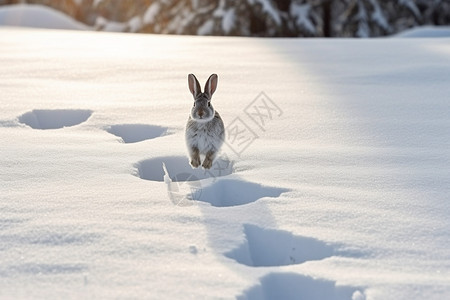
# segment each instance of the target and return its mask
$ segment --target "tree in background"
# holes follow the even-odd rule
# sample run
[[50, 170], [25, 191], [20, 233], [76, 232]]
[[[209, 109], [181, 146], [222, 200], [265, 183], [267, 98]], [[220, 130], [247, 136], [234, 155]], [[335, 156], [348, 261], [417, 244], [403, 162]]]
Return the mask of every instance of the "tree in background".
[[47, 5], [61, 11], [98, 30], [172, 34], [246, 36], [283, 37], [371, 37], [389, 35], [419, 25], [450, 25], [450, 0], [251, 0], [81, 0], [0, 0], [0, 4], [13, 4], [22, 3]]

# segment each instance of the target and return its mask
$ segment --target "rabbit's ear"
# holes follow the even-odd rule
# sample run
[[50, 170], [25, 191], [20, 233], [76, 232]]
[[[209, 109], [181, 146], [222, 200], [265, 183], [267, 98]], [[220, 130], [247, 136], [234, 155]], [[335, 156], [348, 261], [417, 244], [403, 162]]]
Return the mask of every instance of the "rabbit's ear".
[[208, 96], [210, 99], [217, 88], [218, 78], [217, 74], [212, 74], [208, 79], [205, 85], [205, 92]]
[[188, 82], [189, 88], [195, 99], [201, 92], [201, 88], [199, 83], [197, 79], [194, 75], [195, 74], [189, 74], [188, 77]]

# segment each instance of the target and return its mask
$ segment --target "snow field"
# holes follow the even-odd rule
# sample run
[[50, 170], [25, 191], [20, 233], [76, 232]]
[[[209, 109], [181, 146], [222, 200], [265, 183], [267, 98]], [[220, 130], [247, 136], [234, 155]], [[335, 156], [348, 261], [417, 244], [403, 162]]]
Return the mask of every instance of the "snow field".
[[[448, 180], [449, 175], [448, 66], [449, 47], [446, 40], [410, 40], [384, 39], [372, 41], [268, 39], [174, 37], [2, 29], [0, 81], [2, 90], [0, 118], [1, 144], [1, 233], [0, 296], [7, 298], [155, 298], [321, 299], [441, 299], [449, 294]], [[192, 100], [187, 87], [187, 74], [195, 73], [202, 82], [212, 72], [219, 74], [219, 86], [212, 100], [227, 124], [247, 124], [252, 143], [245, 148], [229, 140], [222, 152], [219, 174], [188, 169], [183, 130]], [[274, 110], [271, 118], [251, 119], [261, 91]]]
[[0, 7], [0, 24], [8, 26], [18, 26], [38, 28], [56, 29], [79, 30], [89, 30], [88, 26], [73, 19], [61, 12], [43, 5], [29, 5], [21, 4], [19, 5], [8, 5]]

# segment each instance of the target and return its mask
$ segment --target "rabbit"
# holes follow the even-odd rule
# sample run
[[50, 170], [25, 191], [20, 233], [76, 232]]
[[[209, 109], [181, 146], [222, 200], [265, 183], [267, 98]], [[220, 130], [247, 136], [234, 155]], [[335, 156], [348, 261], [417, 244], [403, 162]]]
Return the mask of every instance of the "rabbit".
[[[200, 85], [197, 79], [193, 74], [188, 74], [188, 83], [189, 89], [194, 98], [194, 104], [191, 110], [189, 118], [186, 126], [185, 135], [186, 143], [190, 158], [190, 163], [193, 168], [197, 168], [201, 165], [205, 169], [210, 169], [216, 156], [218, 153], [224, 141], [225, 133], [224, 124], [218, 112], [213, 107], [211, 103], [211, 98], [217, 87], [218, 77], [216, 74], [212, 74], [206, 82], [204, 92], [201, 91]], [[205, 157], [202, 164], [201, 163], [201, 155]]]

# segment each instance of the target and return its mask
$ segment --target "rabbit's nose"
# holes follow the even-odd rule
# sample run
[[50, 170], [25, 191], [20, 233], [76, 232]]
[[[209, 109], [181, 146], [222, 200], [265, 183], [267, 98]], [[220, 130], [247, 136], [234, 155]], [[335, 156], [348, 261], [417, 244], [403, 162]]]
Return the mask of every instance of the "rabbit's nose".
[[203, 110], [199, 110], [198, 113], [199, 117], [202, 117], [204, 115], [204, 111]]

